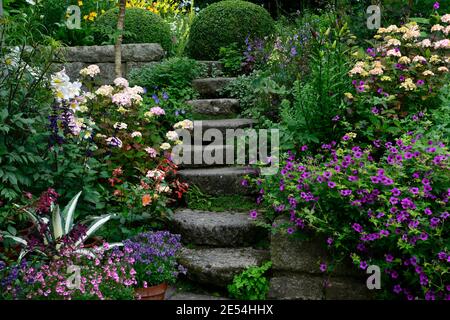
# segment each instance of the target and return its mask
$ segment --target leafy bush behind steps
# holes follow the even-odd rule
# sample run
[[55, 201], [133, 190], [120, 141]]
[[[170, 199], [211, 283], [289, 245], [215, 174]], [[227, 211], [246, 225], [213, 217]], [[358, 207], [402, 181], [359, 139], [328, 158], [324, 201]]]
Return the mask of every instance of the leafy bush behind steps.
[[247, 37], [258, 38], [262, 38], [269, 35], [274, 32], [274, 23], [268, 12], [264, 8], [248, 2], [233, 0], [227, 0], [209, 6], [198, 14], [191, 27], [191, 31], [187, 49], [189, 55], [196, 59], [215, 59], [218, 57], [220, 48], [229, 46], [234, 43], [243, 46]]
[[[125, 15], [125, 32], [123, 40], [123, 44], [134, 43], [160, 43], [163, 48], [168, 51], [170, 50], [172, 43], [172, 37], [169, 25], [159, 16], [147, 10], [138, 8], [127, 8]], [[97, 19], [94, 26], [99, 29], [96, 33], [96, 42], [100, 43], [107, 40], [109, 34], [108, 29], [112, 34], [116, 28], [119, 10], [117, 7], [106, 12]]]

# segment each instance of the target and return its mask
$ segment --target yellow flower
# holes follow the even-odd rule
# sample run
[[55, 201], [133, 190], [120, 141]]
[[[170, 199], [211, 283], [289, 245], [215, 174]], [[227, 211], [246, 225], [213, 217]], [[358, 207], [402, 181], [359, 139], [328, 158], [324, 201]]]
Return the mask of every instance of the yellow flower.
[[120, 106], [117, 110], [119, 113], [124, 114], [129, 111], [122, 106]]
[[401, 64], [408, 64], [412, 61], [411, 60], [410, 58], [406, 56], [403, 56], [399, 58], [398, 62]]
[[437, 55], [432, 55], [429, 61], [430, 61], [430, 63], [436, 64], [441, 62], [441, 60], [439, 56]]
[[79, 0], [78, 1], [78, 6], [83, 6], [83, 1]]
[[431, 70], [427, 70], [423, 72], [422, 75], [427, 76], [433, 76], [434, 74]]
[[391, 81], [391, 77], [387, 76], [383, 76], [382, 78], [381, 76], [381, 81]]
[[352, 93], [347, 92], [345, 93], [344, 94], [346, 98], [351, 100], [352, 99], [354, 98], [352, 94]]

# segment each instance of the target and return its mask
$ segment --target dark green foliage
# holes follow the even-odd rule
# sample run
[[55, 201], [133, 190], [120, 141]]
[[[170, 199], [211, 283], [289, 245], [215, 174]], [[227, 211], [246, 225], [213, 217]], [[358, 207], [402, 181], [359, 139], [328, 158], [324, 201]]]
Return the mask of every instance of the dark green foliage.
[[134, 85], [138, 85], [147, 88], [150, 93], [157, 87], [160, 89], [169, 91], [173, 96], [178, 94], [174, 90], [179, 92], [191, 88], [192, 80], [200, 76], [203, 67], [196, 61], [192, 59], [186, 58], [173, 57], [165, 60], [160, 63], [132, 71], [130, 75], [130, 82]]
[[68, 4], [68, 2], [60, 0], [47, 0], [43, 2], [40, 8], [40, 14], [45, 17], [42, 21], [45, 28], [49, 35], [50, 34], [57, 30], [64, 19], [68, 6], [73, 3]]
[[[0, 200], [14, 200], [20, 197], [23, 191], [29, 191], [38, 182], [43, 180], [37, 169], [44, 163], [40, 155], [46, 150], [47, 144], [46, 134], [47, 116], [52, 98], [49, 91], [44, 88], [45, 80], [52, 62], [53, 48], [49, 46], [40, 48], [33, 40], [33, 36], [39, 36], [31, 32], [39, 26], [34, 19], [20, 15], [7, 19], [0, 26], [5, 32], [0, 34], [0, 43], [6, 46], [0, 46], [0, 106]], [[30, 45], [29, 49], [25, 49], [25, 45]], [[17, 46], [15, 49], [7, 46]]]
[[[169, 25], [159, 16], [147, 10], [138, 8], [127, 8], [125, 16], [125, 32], [123, 42], [124, 44], [133, 43], [160, 43], [165, 50], [170, 50], [172, 43], [172, 37]], [[99, 29], [96, 33], [96, 42], [101, 43], [108, 40], [109, 33], [113, 33], [117, 26], [118, 12], [118, 8], [109, 10], [99, 17], [95, 23], [95, 27]]]
[[238, 45], [234, 43], [226, 47], [221, 47], [219, 53], [220, 61], [223, 66], [223, 69], [226, 75], [235, 76], [239, 74], [242, 68], [242, 63], [244, 59], [242, 52], [238, 46]]
[[221, 47], [226, 47], [234, 43], [239, 46], [243, 46], [247, 37], [258, 38], [262, 38], [274, 32], [274, 23], [268, 12], [263, 8], [259, 6], [248, 2], [235, 0], [228, 0], [213, 4], [201, 11], [194, 21], [191, 27], [191, 31], [187, 49], [190, 56], [197, 59], [217, 59]]
[[269, 280], [263, 275], [271, 268], [272, 264], [270, 261], [259, 267], [250, 267], [239, 275], [235, 276], [232, 284], [227, 287], [231, 297], [241, 300], [265, 300], [269, 289]]

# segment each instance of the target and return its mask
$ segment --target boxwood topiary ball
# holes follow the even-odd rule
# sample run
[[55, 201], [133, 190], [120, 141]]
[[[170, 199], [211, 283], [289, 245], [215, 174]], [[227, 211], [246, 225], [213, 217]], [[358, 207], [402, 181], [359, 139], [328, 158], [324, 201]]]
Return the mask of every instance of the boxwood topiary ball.
[[249, 2], [237, 0], [226, 0], [211, 5], [202, 10], [194, 20], [191, 27], [189, 40], [187, 48], [188, 53], [192, 58], [205, 60], [212, 59], [217, 59], [220, 48], [229, 46], [233, 43], [243, 45], [247, 36], [255, 38], [270, 35], [274, 30], [274, 22], [269, 13], [262, 7]]
[[[124, 29], [126, 33], [123, 38], [123, 44], [136, 43], [159, 43], [167, 51], [171, 48], [172, 38], [170, 27], [161, 17], [145, 9], [137, 8], [127, 8], [125, 12]], [[96, 35], [97, 44], [100, 44], [104, 41], [108, 40], [108, 33], [114, 32], [117, 27], [119, 8], [115, 8], [107, 11], [98, 18], [95, 23], [95, 26], [97, 30]]]

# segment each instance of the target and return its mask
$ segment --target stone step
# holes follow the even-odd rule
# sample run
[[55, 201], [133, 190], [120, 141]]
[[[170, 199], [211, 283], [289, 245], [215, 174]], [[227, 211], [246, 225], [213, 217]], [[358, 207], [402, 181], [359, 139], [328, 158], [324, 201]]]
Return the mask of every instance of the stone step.
[[235, 149], [233, 145], [183, 145], [183, 157], [179, 160], [175, 158], [173, 159], [175, 164], [177, 164], [181, 168], [190, 168], [203, 167], [222, 166], [227, 164], [227, 156], [229, 157], [228, 164], [235, 164]]
[[252, 189], [248, 187], [242, 186], [241, 182], [246, 175], [257, 175], [258, 173], [257, 169], [242, 167], [221, 167], [217, 168], [182, 169], [178, 171], [178, 174], [182, 180], [192, 185], [195, 185], [204, 193], [212, 195], [227, 195], [236, 194], [247, 195], [252, 193]]
[[199, 93], [201, 97], [206, 98], [216, 98], [221, 96], [221, 90], [227, 86], [231, 82], [237, 78], [225, 77], [216, 77], [214, 78], [205, 78], [197, 79], [193, 80], [192, 85], [195, 90]]
[[251, 128], [257, 122], [252, 119], [242, 119], [236, 118], [238, 119], [232, 119], [210, 120], [197, 120], [193, 122], [194, 128], [194, 132], [196, 129], [204, 132], [209, 129], [217, 129], [225, 135], [228, 128], [233, 130]]
[[207, 246], [222, 247], [234, 247], [250, 245], [256, 243], [266, 235], [265, 229], [257, 226], [252, 218], [250, 218], [247, 212], [216, 212], [198, 211], [187, 209], [183, 209], [175, 212], [173, 223], [174, 232], [181, 234], [184, 243]]
[[270, 255], [268, 251], [249, 248], [237, 248], [233, 249], [227, 248], [215, 248], [211, 249], [183, 249], [178, 261], [188, 269], [188, 278], [199, 283], [211, 285], [219, 287], [225, 287], [233, 281], [234, 276], [239, 274], [248, 267], [260, 265], [264, 262], [270, 259]]
[[239, 107], [239, 100], [235, 99], [229, 99], [224, 98], [220, 99], [208, 99], [190, 100], [185, 103], [193, 107], [193, 112], [199, 114], [203, 115], [216, 116], [228, 116], [233, 114], [238, 111]]

